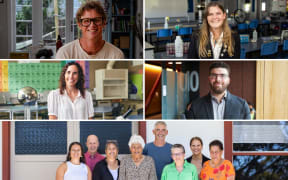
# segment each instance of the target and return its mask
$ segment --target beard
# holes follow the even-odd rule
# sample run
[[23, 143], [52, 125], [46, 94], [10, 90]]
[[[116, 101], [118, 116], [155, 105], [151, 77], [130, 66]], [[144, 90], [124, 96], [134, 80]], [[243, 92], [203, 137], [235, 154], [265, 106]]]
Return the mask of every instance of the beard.
[[223, 84], [222, 86], [218, 87], [217, 88], [216, 83], [209, 83], [211, 89], [213, 93], [218, 94], [222, 94], [225, 90], [226, 92], [227, 87], [228, 89], [229, 84]]

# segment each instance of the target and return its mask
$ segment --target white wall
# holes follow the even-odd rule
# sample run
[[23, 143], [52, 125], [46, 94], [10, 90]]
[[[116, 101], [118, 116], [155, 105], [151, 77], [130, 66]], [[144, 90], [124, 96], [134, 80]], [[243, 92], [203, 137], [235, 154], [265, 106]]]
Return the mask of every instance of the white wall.
[[176, 17], [187, 16], [188, 5], [188, 1], [186, 0], [145, 0], [145, 16], [146, 18], [161, 17], [167, 17], [165, 16]]
[[[209, 143], [213, 140], [218, 139], [224, 143], [224, 122], [222, 121], [182, 121], [178, 120], [176, 121], [164, 121], [167, 123], [168, 129], [168, 134], [166, 138], [169, 143], [173, 144], [178, 143], [182, 144], [185, 148], [186, 153], [185, 156], [187, 157], [191, 155], [190, 144], [189, 146], [190, 140], [193, 136], [200, 136], [203, 141], [203, 154], [209, 157]], [[147, 121], [146, 126], [147, 135], [146, 138], [147, 142], [150, 142], [154, 140], [154, 136], [152, 132], [154, 125], [156, 121]]]

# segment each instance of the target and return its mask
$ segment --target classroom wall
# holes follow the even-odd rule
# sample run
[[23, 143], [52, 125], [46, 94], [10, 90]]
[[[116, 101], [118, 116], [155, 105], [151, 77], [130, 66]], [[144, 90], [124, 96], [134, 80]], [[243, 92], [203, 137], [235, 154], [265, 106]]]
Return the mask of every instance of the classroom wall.
[[178, 1], [172, 0], [145, 0], [145, 17], [147, 18], [164, 17], [168, 16], [172, 17], [176, 17], [187, 16], [188, 4], [188, 0], [176, 0]]

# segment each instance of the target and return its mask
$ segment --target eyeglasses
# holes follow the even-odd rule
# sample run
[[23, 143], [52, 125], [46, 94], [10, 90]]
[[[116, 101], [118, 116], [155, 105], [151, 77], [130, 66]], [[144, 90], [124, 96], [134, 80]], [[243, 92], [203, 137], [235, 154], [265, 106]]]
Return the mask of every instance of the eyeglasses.
[[175, 156], [180, 156], [184, 153], [182, 152], [180, 153], [173, 153], [170, 155], [177, 157]]
[[210, 78], [215, 79], [218, 77], [221, 79], [227, 78], [229, 76], [226, 74], [215, 74], [213, 73], [209, 75]]
[[91, 24], [92, 21], [95, 25], [102, 25], [103, 19], [103, 17], [96, 17], [94, 18], [86, 18], [80, 19], [80, 22], [82, 26], [87, 27]]

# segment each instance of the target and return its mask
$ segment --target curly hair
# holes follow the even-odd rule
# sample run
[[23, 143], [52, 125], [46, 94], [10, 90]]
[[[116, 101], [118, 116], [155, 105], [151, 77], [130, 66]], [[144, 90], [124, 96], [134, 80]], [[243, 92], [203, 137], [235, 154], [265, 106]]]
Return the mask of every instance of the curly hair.
[[87, 1], [86, 3], [82, 4], [80, 8], [77, 10], [76, 17], [77, 23], [80, 23], [81, 19], [82, 14], [83, 15], [85, 11], [94, 10], [99, 14], [102, 16], [103, 24], [106, 24], [107, 17], [106, 15], [103, 7], [99, 1]]
[[81, 153], [80, 162], [85, 163], [85, 159], [84, 155], [83, 146], [78, 142], [73, 142], [69, 145], [69, 149], [66, 159], [66, 161], [70, 161], [71, 160], [71, 156], [70, 153], [71, 155], [71, 150], [73, 145], [79, 145], [81, 149]]
[[[222, 12], [226, 14], [226, 13], [223, 6], [220, 3], [216, 2], [210, 2], [205, 9], [205, 10], [203, 18], [203, 23], [200, 29], [200, 34], [199, 52], [198, 52], [200, 57], [207, 57], [208, 55], [208, 53], [206, 47], [209, 42], [209, 35], [210, 37], [209, 31], [210, 33], [209, 25], [207, 19], [207, 17], [209, 13], [209, 8], [212, 7], [216, 7], [220, 8]], [[223, 44], [228, 46], [228, 53], [231, 57], [233, 56], [235, 51], [234, 46], [235, 43], [233, 38], [232, 37], [232, 32], [228, 24], [227, 19], [227, 15], [222, 25], [223, 33]]]
[[69, 66], [75, 65], [77, 67], [78, 71], [79, 78], [77, 83], [76, 84], [76, 88], [80, 90], [81, 96], [85, 98], [85, 89], [84, 87], [85, 83], [85, 79], [83, 71], [80, 65], [76, 62], [70, 62], [68, 63], [63, 67], [60, 75], [59, 84], [60, 94], [64, 94], [64, 90], [66, 89], [65, 74]]

